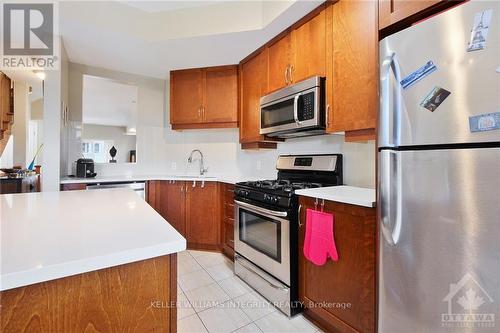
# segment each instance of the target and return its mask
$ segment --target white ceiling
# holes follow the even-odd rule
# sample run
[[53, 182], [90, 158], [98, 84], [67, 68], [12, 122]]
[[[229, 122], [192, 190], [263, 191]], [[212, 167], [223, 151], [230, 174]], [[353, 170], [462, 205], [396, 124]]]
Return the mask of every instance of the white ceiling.
[[187, 8], [199, 7], [208, 6], [214, 4], [220, 3], [225, 1], [211, 1], [207, 0], [203, 1], [197, 1], [186, 0], [182, 1], [121, 1], [125, 4], [142, 10], [146, 12], [153, 13], [165, 11], [169, 11]]
[[87, 75], [83, 75], [83, 82], [82, 104], [83, 124], [94, 124], [112, 126], [136, 127], [137, 115], [137, 104], [138, 90], [137, 86], [104, 78]]
[[165, 79], [171, 69], [175, 69], [237, 63], [246, 56], [277, 34], [319, 5], [323, 1], [295, 0], [265, 1], [258, 0], [250, 1], [174, 1], [119, 2], [115, 1], [69, 1], [60, 3], [60, 30], [70, 61], [77, 63]]

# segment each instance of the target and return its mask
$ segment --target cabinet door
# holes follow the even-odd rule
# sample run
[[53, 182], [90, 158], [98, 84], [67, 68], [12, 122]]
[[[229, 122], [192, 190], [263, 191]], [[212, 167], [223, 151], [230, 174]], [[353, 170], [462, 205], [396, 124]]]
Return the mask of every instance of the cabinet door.
[[203, 113], [203, 121], [206, 123], [237, 123], [238, 94], [237, 87], [237, 66], [222, 66], [224, 67], [205, 68], [205, 99]]
[[378, 106], [378, 40], [377, 17], [377, 3], [373, 1], [356, 0], [352, 1], [341, 0], [331, 5], [332, 17], [333, 59], [332, 88], [333, 96], [330, 101], [329, 116], [328, 132], [344, 132], [371, 129], [375, 129]]
[[[300, 218], [301, 226], [299, 230], [299, 299], [308, 306], [304, 312], [317, 321], [329, 331], [337, 332], [374, 332], [375, 328], [375, 254], [376, 250], [375, 235], [375, 209], [331, 202], [325, 202], [324, 211], [335, 215], [334, 236], [339, 259], [336, 263], [330, 259], [322, 266], [317, 266], [306, 259], [303, 254], [303, 247], [305, 234], [306, 210], [314, 207], [314, 199], [300, 197], [300, 203], [302, 207]], [[320, 304], [329, 304], [334, 303], [351, 303], [350, 308], [328, 307], [321, 307]]]
[[197, 182], [193, 188], [192, 182], [186, 182], [187, 191], [186, 202], [186, 236], [188, 244], [192, 248], [218, 249], [220, 244], [220, 235], [219, 212], [217, 198], [217, 182], [205, 182], [203, 187], [201, 182]]
[[192, 69], [186, 70], [172, 71], [170, 75], [170, 121], [174, 128], [176, 124], [190, 124], [201, 123], [202, 119], [201, 115], [203, 100], [203, 69]]
[[173, 226], [177, 231], [185, 236], [185, 182], [181, 181], [174, 181], [172, 184], [168, 181], [160, 181], [160, 198], [157, 211], [163, 216], [167, 222]]
[[290, 76], [291, 83], [295, 83], [315, 75], [322, 76], [326, 76], [326, 11], [324, 7], [319, 13], [303, 24], [297, 27], [292, 30], [292, 47], [293, 59]]
[[288, 32], [276, 41], [268, 46], [268, 91], [270, 92], [285, 87], [289, 82], [289, 75], [288, 71], [291, 63], [291, 35]]
[[444, 0], [379, 0], [379, 11], [378, 9], [379, 17], [378, 21], [379, 23], [379, 29], [382, 29], [406, 18], [441, 2]]
[[265, 50], [240, 65], [240, 87], [241, 91], [240, 124], [240, 142], [245, 143], [262, 141], [264, 138], [260, 133], [260, 98], [267, 92], [267, 48]]

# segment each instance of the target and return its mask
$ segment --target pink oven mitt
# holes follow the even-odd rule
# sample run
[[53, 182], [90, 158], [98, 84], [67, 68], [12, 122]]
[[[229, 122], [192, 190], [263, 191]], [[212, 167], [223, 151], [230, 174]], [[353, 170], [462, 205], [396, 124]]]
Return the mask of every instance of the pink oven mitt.
[[310, 209], [307, 209], [306, 214], [306, 231], [303, 252], [307, 259], [316, 265], [320, 266], [325, 264], [329, 255], [333, 261], [338, 261], [338, 255], [334, 239], [334, 214], [326, 213]]

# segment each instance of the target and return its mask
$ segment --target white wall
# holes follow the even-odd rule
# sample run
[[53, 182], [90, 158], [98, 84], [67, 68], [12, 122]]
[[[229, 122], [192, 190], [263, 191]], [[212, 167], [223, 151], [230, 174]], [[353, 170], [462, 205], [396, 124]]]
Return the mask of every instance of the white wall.
[[82, 133], [82, 139], [86, 140], [101, 141], [105, 141], [105, 148], [106, 162], [111, 159], [109, 151], [113, 145], [117, 151], [115, 159], [118, 163], [125, 163], [129, 162], [130, 150], [136, 150], [136, 135], [125, 135], [126, 131], [126, 127], [89, 124], [83, 124]]
[[[287, 153], [344, 153], [344, 183], [351, 185], [369, 187], [375, 187], [375, 142], [361, 143], [344, 143], [343, 136], [333, 135], [295, 139], [279, 144], [278, 150], [244, 151], [240, 149], [237, 129], [225, 129], [172, 131], [168, 122], [169, 117], [168, 102], [169, 82], [155, 79], [76, 64], [70, 64], [70, 112], [81, 113], [81, 104], [75, 103], [73, 96], [78, 96], [78, 89], [81, 102], [81, 75], [86, 74], [108, 77], [137, 84], [139, 88], [138, 103], [137, 152], [137, 164], [96, 165], [96, 172], [102, 176], [110, 175], [194, 173], [198, 172], [198, 164], [188, 165], [187, 160], [191, 149], [200, 149], [204, 154], [210, 175], [230, 175], [245, 178], [272, 178], [276, 176], [275, 164], [277, 155]], [[80, 149], [81, 145], [70, 142], [70, 146]], [[70, 156], [70, 161], [76, 160], [76, 156]], [[78, 140], [72, 137], [73, 142]]]
[[61, 130], [61, 121], [62, 105], [67, 103], [68, 99], [68, 59], [66, 51], [61, 39], [61, 59], [60, 70], [55, 71], [46, 71], [46, 77], [44, 82], [43, 127], [44, 159], [44, 163], [42, 166], [42, 191], [58, 191], [59, 187], [61, 166], [63, 163], [61, 146], [61, 142], [64, 141], [64, 136]]

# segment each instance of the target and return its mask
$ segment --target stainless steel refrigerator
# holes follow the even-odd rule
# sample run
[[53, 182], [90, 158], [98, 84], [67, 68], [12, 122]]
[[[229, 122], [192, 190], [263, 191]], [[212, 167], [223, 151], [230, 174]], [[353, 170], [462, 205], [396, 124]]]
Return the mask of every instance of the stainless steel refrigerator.
[[378, 278], [378, 333], [429, 332], [500, 332], [500, 1], [470, 1], [388, 37], [380, 42], [380, 115], [378, 148], [379, 166], [379, 210], [380, 232]]

